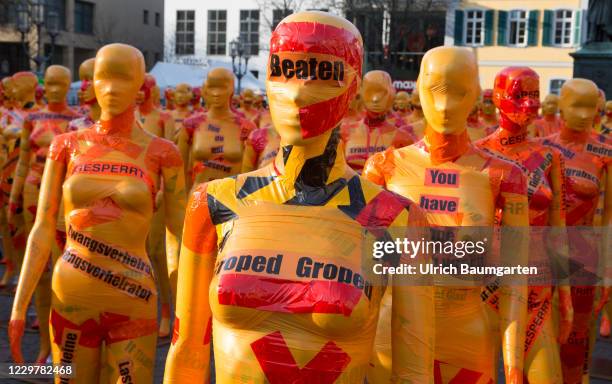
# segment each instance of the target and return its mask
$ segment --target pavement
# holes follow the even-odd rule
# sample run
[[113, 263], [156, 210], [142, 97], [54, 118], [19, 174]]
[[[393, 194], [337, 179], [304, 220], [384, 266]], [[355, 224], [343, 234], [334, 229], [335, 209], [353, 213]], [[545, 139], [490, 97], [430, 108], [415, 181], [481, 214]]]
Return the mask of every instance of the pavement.
[[[590, 384], [608, 384], [612, 383], [612, 339], [600, 339], [597, 342], [593, 358], [593, 363], [592, 376]], [[0, 291], [0, 363], [6, 363], [11, 361], [7, 332], [7, 325], [11, 310], [13, 296], [7, 289]], [[158, 339], [155, 368], [154, 383], [162, 383], [165, 361], [170, 342], [170, 338]], [[30, 361], [34, 360], [38, 351], [38, 335], [36, 331], [27, 329], [23, 339], [22, 348], [25, 360]], [[51, 383], [51, 380], [36, 380], [32, 379], [17, 380], [4, 378], [0, 377], [0, 384], [7, 384], [30, 383], [34, 384]], [[0, 266], [0, 276], [3, 272], [3, 266]], [[503, 377], [503, 372], [499, 377]], [[214, 384], [214, 379], [210, 381]], [[503, 379], [500, 383], [504, 383]]]

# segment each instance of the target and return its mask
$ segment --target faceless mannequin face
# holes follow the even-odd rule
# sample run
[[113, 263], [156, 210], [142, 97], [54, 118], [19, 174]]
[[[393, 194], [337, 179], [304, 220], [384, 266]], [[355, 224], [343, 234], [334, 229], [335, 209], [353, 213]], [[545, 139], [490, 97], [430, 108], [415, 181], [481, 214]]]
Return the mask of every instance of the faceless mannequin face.
[[45, 73], [44, 87], [45, 97], [49, 103], [60, 103], [65, 102], [68, 91], [70, 86], [71, 74], [67, 67], [57, 65], [53, 65], [48, 67]]
[[398, 111], [406, 111], [409, 109], [410, 105], [410, 96], [407, 92], [403, 91], [397, 93], [394, 99], [394, 109]]
[[234, 78], [232, 73], [226, 68], [215, 68], [208, 72], [206, 83], [204, 96], [208, 107], [212, 109], [229, 109], [234, 87]]
[[395, 94], [389, 74], [383, 71], [369, 71], [363, 78], [363, 83], [361, 92], [364, 105], [368, 112], [377, 115], [381, 115], [387, 113], [391, 108]]
[[483, 91], [483, 93], [481, 106], [481, 110], [483, 114], [488, 115], [495, 115], [496, 111], [495, 106], [493, 102], [493, 92], [491, 89], [487, 89]]
[[538, 110], [540, 106], [539, 97], [539, 77], [532, 69], [525, 67], [508, 67], [501, 71], [495, 78], [494, 95], [494, 102], [502, 115], [515, 124], [520, 127], [525, 127], [531, 123], [537, 116]]
[[545, 97], [545, 98], [541, 105], [542, 115], [553, 115], [557, 114], [559, 108], [558, 103], [559, 105], [559, 99], [558, 95], [550, 94]]
[[102, 113], [101, 118], [106, 121], [124, 112], [131, 106], [135, 104], [136, 97], [144, 80], [145, 70], [144, 59], [140, 51], [133, 47], [123, 44], [111, 44], [103, 47], [99, 50], [96, 56], [94, 72], [94, 86], [96, 97], [101, 108]]
[[37, 85], [37, 81], [36, 77], [33, 73], [29, 72], [19, 72], [12, 76], [12, 92], [13, 98], [18, 104], [22, 104], [33, 99], [35, 91]]
[[241, 106], [244, 108], [251, 108], [253, 105], [253, 101], [254, 103], [255, 96], [254, 92], [250, 89], [244, 89], [241, 94]]
[[453, 47], [437, 47], [427, 52], [423, 58], [417, 86], [423, 113], [431, 129], [440, 134], [461, 134], [465, 129], [468, 116], [474, 107], [480, 90], [479, 85], [477, 64], [474, 55], [468, 49]]
[[309, 139], [317, 137], [338, 126], [347, 111], [350, 102], [359, 88], [361, 68], [362, 46], [361, 36], [356, 28], [345, 19], [322, 12], [309, 11], [296, 13], [285, 18], [277, 27], [271, 36], [269, 64], [266, 86], [271, 116], [275, 127], [284, 143], [295, 145], [305, 145]]
[[191, 87], [188, 84], [182, 83], [177, 85], [174, 91], [174, 101], [176, 105], [182, 107], [188, 105], [192, 99], [193, 95]]
[[152, 94], [152, 89], [156, 86], [156, 82], [154, 77], [148, 73], [145, 75], [145, 79], [137, 96], [136, 101], [137, 104], [141, 104], [150, 99]]
[[598, 99], [598, 90], [596, 85], [591, 80], [576, 78], [566, 81], [561, 90], [560, 102], [559, 103], [561, 117], [565, 123], [566, 127], [572, 130], [581, 132], [590, 130], [593, 125], [594, 119], [597, 113]]

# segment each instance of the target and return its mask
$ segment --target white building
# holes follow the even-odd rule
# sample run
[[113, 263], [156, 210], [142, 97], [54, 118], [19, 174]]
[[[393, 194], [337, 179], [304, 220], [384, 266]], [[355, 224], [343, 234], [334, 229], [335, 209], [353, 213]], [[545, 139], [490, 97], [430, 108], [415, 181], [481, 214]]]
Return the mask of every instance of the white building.
[[165, 1], [164, 40], [164, 61], [189, 64], [205, 64], [210, 59], [231, 62], [229, 43], [241, 35], [246, 43], [250, 56], [248, 67], [256, 77], [264, 80], [269, 50], [269, 42], [271, 31], [287, 14], [283, 7], [291, 9], [297, 5], [302, 9], [327, 9], [312, 5], [326, 2], [319, 0], [228, 0], [221, 1], [203, 0], [173, 0]]

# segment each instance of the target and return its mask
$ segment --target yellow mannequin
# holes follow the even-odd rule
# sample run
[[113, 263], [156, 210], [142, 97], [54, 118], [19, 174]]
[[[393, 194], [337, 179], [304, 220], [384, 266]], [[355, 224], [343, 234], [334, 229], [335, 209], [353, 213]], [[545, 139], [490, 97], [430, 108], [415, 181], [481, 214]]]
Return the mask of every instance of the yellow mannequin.
[[[175, 130], [172, 139], [175, 143], [178, 143], [178, 138], [182, 130], [184, 120], [192, 114], [191, 103], [193, 96], [192, 88], [188, 84], [182, 83], [177, 85], [172, 94], [173, 107], [172, 114], [174, 121]], [[186, 157], [184, 162], [187, 162]]]
[[189, 159], [192, 165], [186, 170], [186, 174], [191, 174], [194, 184], [234, 175], [240, 172], [244, 147], [244, 142], [251, 131], [255, 128], [255, 124], [231, 110], [229, 103], [234, 87], [234, 78], [232, 72], [224, 68], [214, 68], [208, 72], [204, 93], [208, 110], [205, 114], [196, 114], [184, 122], [184, 129], [179, 136], [179, 147], [184, 159]]
[[602, 128], [601, 132], [608, 135], [612, 132], [612, 100], [608, 100], [605, 105], [605, 115], [603, 119], [602, 120]]
[[[306, 255], [314, 261], [343, 265], [350, 270], [370, 267], [360, 253], [365, 236], [360, 223], [374, 222], [387, 226], [413, 224], [421, 212], [413, 204], [406, 202], [409, 213], [396, 197], [359, 177], [345, 162], [337, 127], [359, 85], [361, 69], [362, 43], [358, 30], [345, 19], [322, 12], [300, 12], [283, 19], [272, 34], [267, 89], [274, 126], [281, 137], [281, 149], [274, 163], [254, 172], [199, 185], [195, 189], [188, 205], [181, 253], [180, 276], [174, 337], [166, 363], [164, 383], [208, 383], [210, 336], [212, 327], [217, 384], [244, 382], [256, 384], [305, 383], [363, 383], [368, 365], [383, 288], [378, 286], [365, 294], [350, 284], [332, 282], [319, 276], [301, 277], [295, 273], [299, 255]], [[402, 287], [393, 290], [394, 344], [393, 374], [397, 382], [432, 383], [431, 337], [427, 324], [433, 310], [431, 288]], [[247, 254], [252, 250], [262, 257], [257, 261], [282, 256], [278, 273], [272, 270], [231, 271], [232, 255]], [[304, 63], [325, 61], [322, 79], [304, 81], [287, 69], [297, 64], [305, 71]], [[374, 206], [378, 203], [390, 209], [383, 218]], [[328, 70], [334, 67], [330, 61], [336, 64], [336, 80]], [[345, 205], [356, 208], [342, 211]], [[329, 240], [339, 234], [337, 241]]]
[[254, 106], [255, 94], [252, 89], [245, 88], [242, 92], [240, 96], [240, 107], [238, 111], [244, 114], [245, 118], [254, 123], [258, 128], [259, 126], [260, 111]]
[[[427, 212], [428, 223], [439, 226], [493, 226], [499, 213], [500, 224], [506, 226], [528, 226], [526, 184], [525, 179], [517, 168], [504, 161], [488, 156], [477, 149], [469, 142], [466, 130], [467, 118], [477, 99], [479, 90], [478, 69], [474, 55], [468, 49], [453, 47], [438, 47], [427, 52], [422, 61], [418, 83], [421, 104], [428, 126], [424, 140], [414, 145], [377, 154], [369, 159], [363, 173], [369, 179], [419, 203]], [[466, 375], [478, 378], [478, 382], [486, 383], [495, 380], [497, 367], [496, 352], [497, 328], [490, 320], [481, 301], [481, 286], [467, 287], [436, 287], [435, 344], [436, 370], [436, 384], [467, 382]], [[499, 299], [499, 328], [507, 383], [522, 383], [523, 353], [526, 316], [526, 286], [501, 287], [502, 292]], [[372, 371], [373, 382], [385, 382], [386, 357], [393, 336], [377, 335], [378, 356], [382, 356]], [[502, 238], [502, 252], [510, 252], [518, 264], [523, 263], [527, 244], [506, 244]], [[443, 185], [435, 182], [434, 175], [441, 173], [458, 176]], [[448, 202], [445, 209], [432, 208], [431, 201]], [[386, 324], [378, 327], [388, 327], [390, 320], [380, 317]]]
[[80, 94], [84, 106], [83, 111], [87, 113], [84, 117], [71, 122], [70, 130], [76, 130], [88, 128], [91, 124], [99, 119], [101, 111], [94, 92], [93, 81], [95, 58], [91, 58], [84, 61], [79, 67], [79, 78], [82, 83]]
[[418, 88], [415, 88], [411, 95], [411, 99], [410, 103], [412, 111], [409, 118], [409, 122], [417, 138], [420, 139], [424, 137], [425, 131], [426, 123], [425, 119], [421, 105]]
[[368, 157], [373, 154], [384, 150], [391, 146], [398, 148], [411, 144], [417, 141], [415, 134], [409, 128], [402, 119], [393, 115], [392, 108], [395, 93], [390, 76], [387, 72], [377, 70], [366, 73], [360, 93], [365, 107], [365, 116], [360, 120], [345, 120], [341, 126], [341, 133], [345, 148], [345, 155], [348, 163], [354, 170], [361, 172]]
[[537, 137], [545, 137], [550, 135], [559, 131], [561, 127], [561, 120], [558, 115], [559, 107], [559, 97], [553, 94], [549, 94], [544, 99], [541, 105], [541, 117], [533, 122], [535, 129], [534, 135]]
[[[59, 206], [63, 195], [66, 223], [69, 230], [65, 254], [54, 264], [50, 327], [53, 340], [53, 361], [74, 363], [79, 373], [70, 383], [98, 383], [101, 360], [112, 365], [111, 381], [152, 382], [155, 355], [157, 323], [157, 297], [154, 278], [145, 251], [146, 238], [153, 213], [155, 195], [163, 181], [167, 234], [167, 252], [173, 266], [177, 263], [185, 194], [180, 155], [175, 146], [144, 131], [134, 118], [135, 99], [144, 79], [144, 59], [138, 49], [122, 44], [111, 44], [100, 49], [96, 55], [94, 87], [101, 110], [100, 121], [88, 129], [61, 135], [55, 138], [49, 151], [41, 186], [40, 209], [30, 236], [9, 325], [9, 337], [13, 359], [22, 363], [21, 343], [27, 306], [45, 266], [54, 234]], [[106, 357], [99, 356], [104, 340]]]

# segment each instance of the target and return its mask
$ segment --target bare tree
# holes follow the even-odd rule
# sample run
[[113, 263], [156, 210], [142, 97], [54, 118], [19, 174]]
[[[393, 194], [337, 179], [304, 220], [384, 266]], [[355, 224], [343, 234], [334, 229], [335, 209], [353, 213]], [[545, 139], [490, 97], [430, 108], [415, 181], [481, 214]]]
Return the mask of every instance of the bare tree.
[[273, 30], [278, 22], [274, 17], [274, 11], [278, 11], [281, 19], [288, 15], [297, 11], [301, 10], [306, 0], [256, 0], [257, 4], [260, 10], [260, 14], [263, 20], [264, 25], [270, 30]]
[[94, 33], [96, 44], [100, 47], [117, 41], [116, 32], [117, 25], [117, 21], [107, 15], [102, 14], [102, 15], [97, 16], [94, 26]]

